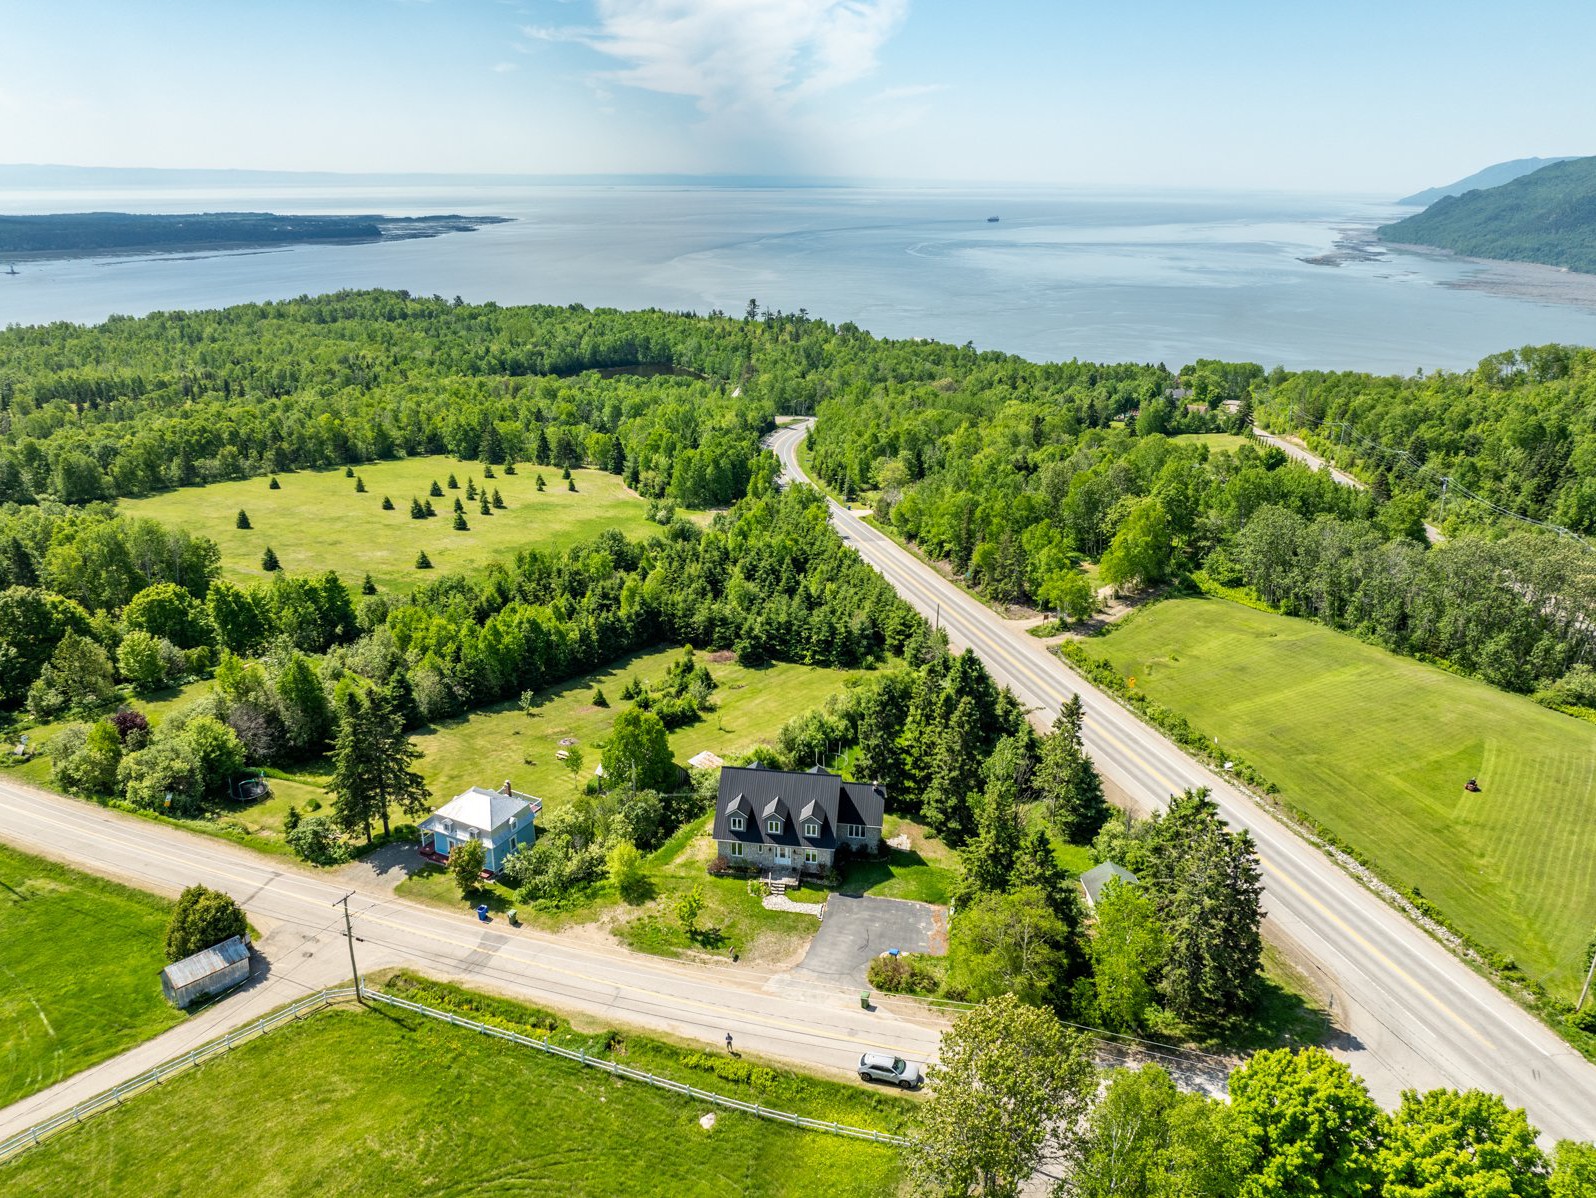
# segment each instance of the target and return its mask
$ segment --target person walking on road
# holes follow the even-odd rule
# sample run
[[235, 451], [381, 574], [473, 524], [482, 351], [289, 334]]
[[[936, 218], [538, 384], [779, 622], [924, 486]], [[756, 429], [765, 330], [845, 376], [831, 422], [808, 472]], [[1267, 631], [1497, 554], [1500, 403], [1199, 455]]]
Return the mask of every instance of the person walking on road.
[[735, 1055], [733, 1049], [733, 1036], [729, 1031], [725, 1037], [726, 1049], [729, 1055]]

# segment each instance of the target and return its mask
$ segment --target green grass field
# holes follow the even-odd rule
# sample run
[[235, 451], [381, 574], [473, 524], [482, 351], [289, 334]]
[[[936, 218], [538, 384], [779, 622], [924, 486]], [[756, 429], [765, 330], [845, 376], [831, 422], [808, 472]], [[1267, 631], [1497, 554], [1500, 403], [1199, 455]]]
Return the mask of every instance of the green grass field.
[[[342, 469], [281, 474], [279, 490], [271, 490], [265, 477], [186, 488], [121, 503], [123, 510], [213, 538], [221, 549], [224, 578], [239, 583], [266, 577], [260, 565], [263, 550], [270, 545], [286, 571], [300, 574], [335, 569], [347, 583], [357, 584], [368, 571], [381, 589], [404, 592], [444, 571], [472, 571], [525, 547], [560, 549], [613, 527], [636, 539], [661, 531], [646, 519], [646, 502], [624, 488], [619, 476], [592, 470], [573, 470], [577, 491], [569, 493], [558, 469], [521, 464], [513, 477], [498, 469], [487, 487], [499, 489], [508, 507], [489, 516], [480, 515], [476, 502], [463, 500], [468, 476], [483, 484], [481, 463], [462, 463], [443, 455], [372, 463], [356, 468], [368, 491], [358, 494]], [[418, 521], [408, 515], [412, 495], [425, 501], [433, 479], [444, 487], [444, 499], [432, 498], [437, 517]], [[453, 530], [453, 500], [458, 495], [465, 504], [469, 531]], [[434, 565], [433, 571], [415, 570], [417, 553], [424, 550]], [[239, 509], [247, 512], [253, 528], [241, 531], [234, 526]], [[449, 473], [455, 473], [461, 489], [447, 489]], [[380, 509], [385, 494], [395, 503], [392, 512]], [[547, 491], [536, 492], [535, 478], [541, 472]]]
[[[598, 672], [542, 692], [530, 716], [513, 704], [498, 704], [419, 732], [414, 740], [425, 756], [420, 768], [439, 803], [473, 785], [498, 786], [508, 777], [520, 791], [543, 797], [547, 812], [566, 802], [593, 776], [617, 713], [628, 705], [619, 694], [634, 673], [645, 682], [659, 680], [682, 651], [677, 647], [636, 654]], [[680, 764], [707, 748], [727, 759], [773, 739], [787, 719], [819, 704], [856, 672], [780, 663], [755, 669], [702, 656], [719, 686], [713, 693], [716, 708], [698, 721], [669, 733], [672, 752]], [[576, 779], [556, 755], [567, 738], [582, 755], [582, 770]], [[595, 687], [601, 688], [612, 706], [602, 709], [590, 703]]]
[[1255, 443], [1249, 438], [1241, 435], [1222, 433], [1194, 433], [1179, 435], [1171, 439], [1180, 444], [1200, 444], [1208, 446], [1211, 451], [1226, 450], [1234, 451], [1243, 445]]
[[[1311, 622], [1269, 614], [1220, 599], [1167, 600], [1141, 612], [1088, 648], [1112, 661], [1135, 685], [1241, 755], [1281, 788], [1282, 796], [1366, 857], [1392, 881], [1415, 888], [1466, 933], [1570, 1000], [1578, 988], [1585, 946], [1596, 926], [1596, 729], [1495, 688], [1387, 652]], [[1479, 778], [1480, 793], [1463, 790], [1469, 777]]]
[[[901, 1172], [896, 1151], [889, 1148], [791, 1128], [722, 1110], [710, 1130], [699, 1125], [710, 1106], [392, 1008], [326, 1011], [243, 1046], [0, 1166], [0, 1192], [44, 1198], [88, 1193], [145, 1197], [194, 1194], [374, 1196], [426, 1194], [777, 1196], [822, 1194], [858, 1198], [896, 1194]], [[731, 1092], [736, 1088], [701, 1072], [692, 1078], [700, 1088]]]
[[[171, 906], [165, 899], [112, 883], [0, 845], [0, 1106], [7, 1105], [159, 1033], [184, 1018], [163, 999], [158, 974], [166, 962], [163, 947]], [[22, 1193], [27, 1190], [9, 1190], [0, 1176], [0, 1191]]]

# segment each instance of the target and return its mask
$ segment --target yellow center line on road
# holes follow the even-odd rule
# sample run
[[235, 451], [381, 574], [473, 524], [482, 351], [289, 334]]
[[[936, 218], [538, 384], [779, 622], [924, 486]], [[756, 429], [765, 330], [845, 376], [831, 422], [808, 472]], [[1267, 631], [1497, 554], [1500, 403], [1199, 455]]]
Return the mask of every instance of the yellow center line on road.
[[1424, 998], [1438, 1011], [1487, 1049], [1497, 1052], [1498, 1046], [1484, 1036], [1471, 1024], [1438, 997], [1416, 978], [1332, 909], [1291, 877], [1265, 861], [1264, 872], [1288, 888], [1313, 907], [1393, 974], [1401, 979], [1417, 994]]

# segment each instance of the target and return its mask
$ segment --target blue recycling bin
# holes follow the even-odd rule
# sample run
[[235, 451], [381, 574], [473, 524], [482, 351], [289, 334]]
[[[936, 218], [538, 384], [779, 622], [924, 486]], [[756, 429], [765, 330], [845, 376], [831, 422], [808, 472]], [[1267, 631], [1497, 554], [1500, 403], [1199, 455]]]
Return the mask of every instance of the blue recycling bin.
[[487, 904], [479, 904], [476, 909], [478, 919], [483, 922], [489, 922], [489, 910]]

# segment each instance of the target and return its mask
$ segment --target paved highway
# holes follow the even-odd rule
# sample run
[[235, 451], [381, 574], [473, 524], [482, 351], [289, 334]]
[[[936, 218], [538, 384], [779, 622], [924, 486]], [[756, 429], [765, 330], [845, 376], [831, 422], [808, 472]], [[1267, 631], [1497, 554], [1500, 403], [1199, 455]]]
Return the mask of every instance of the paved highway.
[[740, 1050], [808, 1065], [852, 1071], [865, 1048], [884, 1048], [925, 1061], [934, 1057], [943, 1024], [931, 1016], [860, 1007], [856, 992], [744, 966], [688, 964], [644, 956], [572, 935], [547, 935], [395, 898], [378, 882], [308, 869], [213, 838], [99, 807], [0, 778], [0, 837], [17, 847], [172, 897], [195, 882], [228, 892], [241, 903], [263, 936], [259, 944], [268, 968], [249, 988], [163, 1036], [0, 1111], [0, 1139], [309, 991], [346, 983], [350, 973], [339, 898], [355, 888], [350, 904], [362, 972], [403, 964], [434, 977], [459, 980], [602, 1021], [653, 1029], [717, 1048], [731, 1031]]
[[[1163, 805], [1171, 793], [1190, 786], [1208, 786], [1228, 823], [1252, 832], [1262, 861], [1269, 935], [1289, 943], [1318, 966], [1340, 1035], [1335, 1052], [1365, 1078], [1376, 1096], [1390, 1107], [1404, 1088], [1476, 1088], [1501, 1093], [1553, 1138], [1596, 1139], [1596, 1068], [1396, 910], [1375, 895], [1245, 792], [1198, 763], [1155, 730], [1072, 672], [1060, 658], [841, 505], [831, 502], [832, 518], [841, 535], [921, 613], [940, 622], [956, 648], [972, 647], [997, 680], [1050, 720], [1072, 693], [1080, 692], [1086, 705], [1085, 743], [1105, 778], [1125, 799], [1146, 809]], [[770, 440], [789, 478], [805, 478], [795, 457], [807, 423], [783, 427]]]

